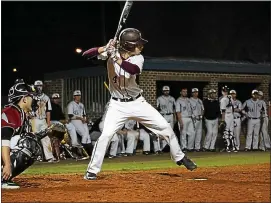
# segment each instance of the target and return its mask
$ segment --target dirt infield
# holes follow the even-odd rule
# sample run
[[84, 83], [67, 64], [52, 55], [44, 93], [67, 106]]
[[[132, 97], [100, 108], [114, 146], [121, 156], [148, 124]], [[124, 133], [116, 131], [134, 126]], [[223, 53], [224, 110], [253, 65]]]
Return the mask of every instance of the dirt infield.
[[270, 164], [260, 164], [258, 165], [249, 165], [209, 168], [200, 168], [195, 171], [191, 172], [182, 167], [174, 169], [166, 170], [138, 171], [132, 172], [105, 172], [101, 173], [98, 180], [94, 181], [89, 181], [83, 180], [82, 174], [67, 175], [21, 176], [14, 180], [21, 185], [21, 189], [17, 190], [2, 190], [2, 202], [32, 202], [36, 201], [43, 202], [118, 202], [193, 202], [270, 202]]

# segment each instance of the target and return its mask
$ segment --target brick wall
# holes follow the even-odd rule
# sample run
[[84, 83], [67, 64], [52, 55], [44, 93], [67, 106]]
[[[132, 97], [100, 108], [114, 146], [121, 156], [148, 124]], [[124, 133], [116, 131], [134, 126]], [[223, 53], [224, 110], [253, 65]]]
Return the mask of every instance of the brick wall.
[[[203, 93], [204, 98], [206, 98], [208, 89], [212, 88], [218, 91], [218, 83], [227, 82], [260, 83], [259, 90], [263, 91], [264, 95], [269, 95], [269, 83], [271, 79], [271, 76], [267, 75], [261, 75], [239, 74], [228, 74], [206, 73], [182, 72], [175, 72], [153, 71], [144, 71], [139, 78], [139, 83], [144, 92], [143, 94], [147, 101], [154, 106], [156, 105], [156, 97], [157, 99], [156, 90], [156, 81], [196, 81], [209, 82], [204, 88]], [[265, 99], [269, 99], [266, 96]]]
[[[64, 80], [62, 79], [57, 79], [53, 80], [45, 80], [44, 83], [44, 91], [51, 99], [52, 94], [57, 93], [59, 93], [62, 99], [63, 97], [63, 90]], [[63, 103], [63, 101], [60, 102]]]

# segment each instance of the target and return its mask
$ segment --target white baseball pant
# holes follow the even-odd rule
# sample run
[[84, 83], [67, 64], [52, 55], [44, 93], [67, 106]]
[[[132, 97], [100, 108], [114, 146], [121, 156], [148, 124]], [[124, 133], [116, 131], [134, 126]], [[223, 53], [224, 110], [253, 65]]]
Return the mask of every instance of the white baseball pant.
[[[119, 140], [118, 136], [116, 135], [118, 134], [114, 134], [114, 135], [111, 140], [111, 145], [110, 149], [109, 154], [113, 156], [116, 156], [118, 148]], [[96, 141], [98, 140], [101, 135], [101, 132], [95, 131], [94, 131], [90, 133], [90, 136], [92, 141], [92, 145], [95, 145]]]
[[169, 144], [171, 152], [172, 158], [175, 162], [179, 161], [184, 158], [184, 154], [181, 150], [176, 137], [170, 125], [157, 110], [152, 107], [143, 97], [139, 97], [139, 98], [133, 101], [127, 102], [121, 102], [111, 99], [106, 116], [105, 120], [105, 124], [106, 128], [103, 131], [101, 136], [95, 144], [93, 152], [92, 157], [88, 166], [87, 171], [96, 174], [100, 172], [104, 157], [107, 145], [109, 141], [116, 132], [123, 126], [127, 119], [133, 118], [144, 125], [150, 130], [154, 133], [162, 136], [166, 139]]
[[149, 133], [148, 133], [143, 129], [139, 129], [139, 134], [138, 132], [137, 137], [135, 141], [134, 148], [135, 149], [136, 149], [138, 141], [139, 140], [143, 141], [143, 150], [144, 152], [148, 151], [149, 153], [150, 149], [150, 137]]
[[193, 134], [192, 132], [191, 138], [191, 142], [188, 141], [188, 147], [186, 147], [190, 150], [194, 149], [199, 150], [201, 147], [202, 130], [202, 120], [195, 120], [194, 122], [195, 130]]
[[153, 137], [153, 144], [154, 152], [161, 151], [164, 149], [167, 144], [166, 140], [165, 140], [160, 137], [159, 136], [159, 139], [157, 135], [153, 135], [156, 137]]
[[[54, 158], [52, 151], [51, 141], [49, 137], [47, 136], [45, 136], [42, 140], [41, 138], [41, 142], [43, 149], [43, 150], [45, 157], [46, 160], [49, 160]], [[42, 130], [45, 130], [48, 126], [46, 120], [44, 119], [33, 118], [31, 121], [32, 127], [32, 129], [34, 133], [38, 132]]]
[[[139, 134], [139, 132], [134, 130], [127, 130], [127, 134], [125, 135], [123, 135], [119, 134], [118, 137], [119, 135], [120, 143], [121, 153], [133, 154], [133, 152], [136, 140], [138, 138]], [[128, 141], [127, 142], [126, 150], [125, 147], [124, 140]]]
[[[259, 134], [260, 126], [260, 119], [249, 119], [248, 117], [248, 125], [246, 141], [246, 147], [244, 148], [251, 149], [252, 141], [253, 140], [253, 149], [258, 149]], [[252, 137], [253, 134], [253, 138]]]
[[235, 118], [234, 121], [234, 129], [233, 134], [235, 138], [234, 141], [235, 139], [235, 145], [237, 150], [241, 149], [240, 148], [240, 141], [241, 125], [241, 119], [239, 118]]
[[268, 124], [269, 120], [268, 117], [264, 117], [266, 118], [263, 118], [263, 122], [262, 127], [260, 134], [260, 138], [259, 149], [263, 150], [268, 149], [270, 149], [271, 148], [270, 143], [270, 137], [268, 133]]
[[84, 123], [80, 120], [71, 120], [71, 122], [74, 126], [76, 131], [82, 138], [81, 143], [83, 144], [87, 144], [91, 143], [91, 139], [89, 133], [89, 129], [87, 125], [87, 123]]
[[205, 119], [205, 123], [207, 130], [207, 131], [204, 143], [204, 148], [207, 149], [213, 150], [215, 149], [215, 145], [218, 133], [218, 119], [211, 120]]
[[172, 114], [170, 115], [163, 115], [163, 116], [166, 120], [169, 124], [170, 123], [171, 128], [173, 129], [174, 127], [174, 115]]
[[[181, 134], [180, 137], [181, 148], [183, 149], [193, 149], [194, 147], [192, 148], [193, 144], [194, 144], [194, 132], [195, 134], [193, 122], [191, 118], [183, 117], [182, 119], [183, 123], [183, 127], [184, 128], [180, 129], [180, 124], [178, 123]], [[188, 148], [188, 146], [192, 147], [191, 148]]]

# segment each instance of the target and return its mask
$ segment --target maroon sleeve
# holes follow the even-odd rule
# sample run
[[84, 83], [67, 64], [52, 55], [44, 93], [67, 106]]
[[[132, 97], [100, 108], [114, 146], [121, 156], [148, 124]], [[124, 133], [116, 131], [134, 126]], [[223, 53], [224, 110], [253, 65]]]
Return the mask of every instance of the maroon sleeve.
[[123, 59], [121, 66], [121, 68], [125, 70], [127, 72], [132, 75], [139, 74], [140, 72], [140, 68], [138, 66], [127, 61], [124, 61]]
[[96, 47], [94, 48], [92, 48], [88, 50], [83, 53], [83, 56], [94, 57], [98, 55], [99, 55], [98, 49], [100, 48]]

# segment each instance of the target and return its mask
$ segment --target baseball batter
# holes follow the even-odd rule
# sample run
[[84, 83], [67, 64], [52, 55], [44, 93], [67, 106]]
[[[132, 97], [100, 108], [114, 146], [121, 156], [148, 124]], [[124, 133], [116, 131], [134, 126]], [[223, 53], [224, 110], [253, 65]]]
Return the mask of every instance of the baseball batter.
[[74, 101], [72, 101], [68, 104], [67, 109], [69, 118], [74, 126], [76, 130], [77, 133], [82, 137], [81, 142], [83, 146], [89, 154], [92, 150], [91, 140], [87, 123], [86, 113], [84, 105], [80, 102], [81, 100], [81, 91], [79, 90], [75, 90], [73, 94], [74, 98]]
[[267, 107], [266, 103], [263, 99], [263, 95], [264, 96], [262, 91], [259, 91], [259, 99], [263, 104], [263, 109], [261, 117], [261, 121], [260, 138], [261, 138], [260, 140], [259, 149], [263, 150], [263, 151], [271, 149], [270, 144], [270, 137], [268, 133], [268, 121]]
[[186, 88], [182, 88], [181, 93], [181, 97], [178, 98], [176, 102], [176, 110], [178, 121], [179, 126], [181, 134], [180, 137], [180, 141], [183, 152], [187, 150], [187, 147], [189, 151], [193, 149], [194, 135], [195, 130], [195, 126], [192, 119], [192, 112], [191, 105], [189, 101], [189, 98], [187, 98], [187, 90]]
[[258, 98], [258, 90], [253, 90], [252, 93], [252, 98], [248, 100], [245, 101], [242, 107], [243, 112], [246, 116], [248, 120], [247, 134], [246, 141], [245, 151], [250, 151], [252, 143], [253, 143], [252, 149], [257, 150], [258, 150], [259, 133], [260, 129], [260, 123], [261, 111], [264, 110], [263, 104]]
[[192, 146], [189, 146], [188, 144], [188, 149], [195, 149], [196, 152], [199, 152], [201, 147], [202, 129], [202, 119], [204, 112], [204, 108], [202, 100], [198, 98], [198, 90], [197, 88], [193, 88], [192, 91], [192, 96], [189, 101], [190, 101], [191, 106], [192, 110], [192, 117], [195, 127], [195, 133], [193, 133], [194, 137], [190, 138], [193, 139]]
[[163, 91], [163, 95], [158, 97], [157, 100], [157, 108], [158, 110], [163, 116], [171, 126], [173, 130], [174, 124], [174, 113], [176, 104], [175, 103], [175, 99], [171, 96], [169, 95], [170, 91], [170, 90], [169, 86], [164, 86], [162, 90]]
[[226, 122], [226, 126], [224, 130], [223, 137], [225, 140], [226, 147], [226, 151], [229, 152], [234, 151], [232, 152], [237, 152], [237, 150], [235, 144], [233, 132], [234, 128], [234, 116], [233, 112], [234, 112], [232, 101], [233, 102], [232, 98], [228, 93], [229, 90], [227, 86], [223, 86], [225, 87], [222, 87], [222, 94], [223, 96], [220, 101], [220, 108], [222, 115], [222, 122]]
[[96, 56], [105, 52], [109, 55], [107, 62], [107, 67], [109, 83], [109, 89], [111, 94], [111, 98], [104, 125], [106, 126], [103, 131], [101, 136], [96, 143], [94, 147], [93, 153], [84, 178], [87, 180], [95, 180], [98, 172], [100, 172], [107, 146], [110, 140], [117, 131], [125, 124], [126, 120], [136, 120], [144, 125], [149, 129], [155, 133], [164, 136], [168, 143], [169, 143], [173, 160], [179, 165], [184, 165], [187, 169], [192, 170], [197, 168], [196, 164], [186, 157], [184, 153], [181, 150], [175, 135], [170, 125], [157, 110], [150, 105], [141, 95], [142, 91], [136, 82], [136, 75], [140, 74], [142, 70], [144, 62], [144, 58], [141, 54], [144, 44], [148, 42], [142, 38], [139, 30], [132, 28], [127, 28], [122, 31], [119, 36], [119, 45], [117, 50], [115, 47], [117, 43], [111, 39], [107, 46], [97, 48], [93, 48], [83, 53], [83, 55], [87, 55], [91, 57]]
[[241, 101], [240, 101], [236, 98], [236, 94], [237, 94], [235, 90], [231, 90], [230, 93], [230, 94], [232, 98], [232, 103], [234, 110], [234, 131], [233, 131], [236, 149], [239, 151], [240, 149], [240, 142], [241, 124], [241, 115], [242, 105]]
[[[47, 128], [51, 125], [51, 117], [50, 113], [52, 109], [50, 99], [44, 92], [43, 94], [43, 82], [39, 80], [38, 80], [34, 82], [34, 85], [37, 91], [38, 95], [38, 109], [34, 113], [35, 117], [31, 120], [32, 125], [32, 129], [34, 133], [38, 132]], [[54, 162], [54, 157], [52, 151], [51, 141], [49, 137], [45, 136], [41, 141], [43, 148], [44, 154], [46, 161], [50, 162]]]

